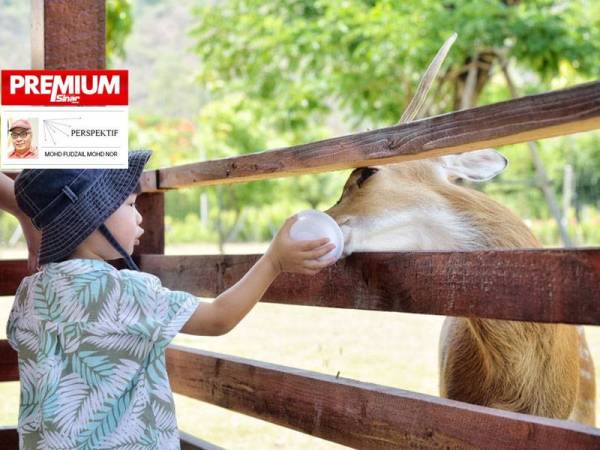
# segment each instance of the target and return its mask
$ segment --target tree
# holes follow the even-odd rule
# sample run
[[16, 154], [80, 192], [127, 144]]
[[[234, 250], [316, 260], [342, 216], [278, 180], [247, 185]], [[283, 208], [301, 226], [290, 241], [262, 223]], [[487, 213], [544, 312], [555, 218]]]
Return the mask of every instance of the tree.
[[521, 66], [537, 73], [545, 84], [558, 73], [560, 63], [564, 61], [577, 69], [578, 73], [589, 76], [599, 72], [600, 19], [583, 13], [588, 1], [563, 2], [543, 0], [525, 2], [489, 0], [483, 1], [449, 1], [425, 0], [416, 6], [410, 2], [353, 0], [343, 1], [276, 0], [267, 3], [256, 0], [230, 0], [194, 9], [197, 25], [192, 31], [197, 43], [195, 48], [202, 62], [199, 79], [215, 96], [228, 92], [244, 92], [249, 98], [260, 100], [261, 114], [277, 115], [280, 129], [308, 128], [321, 121], [334, 105], [342, 109], [355, 126], [382, 126], [395, 123], [411, 97], [421, 74], [441, 43], [454, 31], [459, 32], [459, 38], [448, 58], [448, 63], [436, 99], [450, 99], [432, 109], [436, 113], [458, 109], [471, 61], [476, 61], [478, 75], [472, 105], [476, 104], [499, 52], [504, 52]]
[[130, 0], [106, 0], [106, 50], [107, 66], [110, 66], [113, 58], [118, 57], [125, 57], [125, 52], [124, 45], [126, 38], [130, 35], [132, 28], [133, 20]]

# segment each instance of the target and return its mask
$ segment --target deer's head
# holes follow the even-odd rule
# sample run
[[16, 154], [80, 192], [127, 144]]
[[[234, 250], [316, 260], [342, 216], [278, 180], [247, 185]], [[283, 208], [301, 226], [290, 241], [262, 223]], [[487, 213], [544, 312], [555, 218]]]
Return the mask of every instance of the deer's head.
[[507, 164], [507, 159], [495, 150], [487, 149], [460, 154], [444, 156], [438, 158], [354, 169], [346, 182], [340, 200], [327, 211], [339, 224], [344, 234], [345, 242], [344, 256], [359, 251], [446, 250], [464, 250], [488, 248], [537, 247], [537, 242], [525, 224], [509, 210], [479, 191], [454, 183], [459, 179], [478, 182], [489, 180], [504, 170]]

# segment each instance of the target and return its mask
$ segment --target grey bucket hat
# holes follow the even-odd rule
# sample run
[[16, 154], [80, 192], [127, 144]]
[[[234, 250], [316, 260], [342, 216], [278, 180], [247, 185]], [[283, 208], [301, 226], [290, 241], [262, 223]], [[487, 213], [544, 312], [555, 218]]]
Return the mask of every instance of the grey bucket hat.
[[15, 180], [14, 187], [16, 200], [19, 206], [31, 219], [35, 227], [42, 232], [39, 260], [39, 265], [62, 261], [68, 258], [78, 245], [82, 242], [97, 228], [125, 260], [128, 268], [135, 270], [140, 270], [128, 253], [117, 241], [103, 222], [122, 205], [129, 195], [134, 192], [145, 165], [152, 153], [148, 149], [128, 152], [128, 169], [24, 169]]

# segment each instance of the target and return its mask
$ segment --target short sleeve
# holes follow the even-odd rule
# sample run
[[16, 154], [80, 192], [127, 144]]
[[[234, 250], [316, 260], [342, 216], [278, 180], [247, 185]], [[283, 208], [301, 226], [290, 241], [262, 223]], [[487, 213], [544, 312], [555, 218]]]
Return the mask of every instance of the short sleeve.
[[183, 291], [175, 290], [171, 290], [163, 286], [157, 276], [152, 276], [156, 299], [156, 307], [155, 311], [157, 321], [161, 323], [161, 328], [158, 339], [161, 343], [165, 346], [177, 335], [202, 301], [193, 294]]

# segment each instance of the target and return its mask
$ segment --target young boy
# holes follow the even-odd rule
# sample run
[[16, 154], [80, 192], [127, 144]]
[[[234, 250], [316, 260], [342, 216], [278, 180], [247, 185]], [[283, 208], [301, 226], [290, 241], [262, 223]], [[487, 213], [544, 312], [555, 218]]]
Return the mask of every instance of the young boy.
[[[10, 345], [18, 351], [21, 389], [18, 429], [21, 449], [179, 449], [179, 440], [174, 405], [165, 364], [165, 348], [179, 331], [190, 334], [217, 336], [232, 330], [260, 299], [268, 287], [282, 271], [314, 274], [335, 261], [330, 259], [323, 262], [316, 260], [334, 247], [326, 240], [292, 241], [288, 232], [296, 216], [288, 219], [276, 235], [265, 253], [239, 282], [218, 296], [212, 303], [202, 302], [191, 293], [166, 289], [156, 276], [139, 271], [130, 256], [142, 233], [142, 218], [135, 208], [135, 189], [145, 164], [151, 155], [150, 151], [129, 152], [129, 168], [117, 170], [93, 169], [39, 169], [22, 171], [14, 182], [16, 201], [41, 232], [40, 271], [23, 279], [16, 293], [7, 328]], [[129, 269], [118, 270], [104, 260], [124, 258]]]

